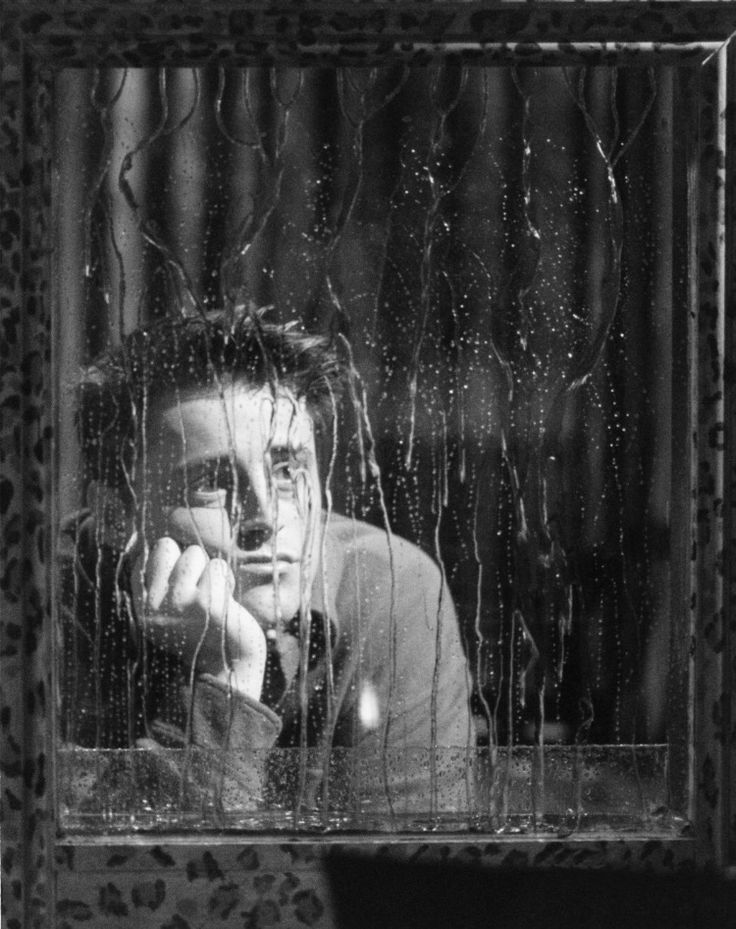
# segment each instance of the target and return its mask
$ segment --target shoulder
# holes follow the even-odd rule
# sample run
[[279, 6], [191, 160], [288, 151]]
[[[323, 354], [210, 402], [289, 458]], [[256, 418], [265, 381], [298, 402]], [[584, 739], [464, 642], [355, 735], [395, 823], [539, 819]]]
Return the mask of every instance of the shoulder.
[[421, 583], [430, 582], [434, 585], [440, 582], [441, 572], [432, 558], [413, 543], [393, 533], [360, 520], [332, 513], [327, 520], [325, 531], [325, 557], [328, 564], [341, 565], [344, 570], [354, 569], [357, 565], [372, 574], [383, 574], [406, 580], [410, 577]]
[[454, 605], [442, 571], [429, 555], [404, 538], [362, 521], [331, 515], [324, 534], [323, 569], [314, 588], [316, 609], [322, 606], [348, 639], [358, 637], [371, 643], [371, 654], [375, 654], [380, 642], [387, 642], [393, 620], [400, 635], [402, 660], [410, 663], [415, 660], [414, 646], [423, 649], [427, 638], [442, 622], [443, 638], [448, 640], [457, 636], [457, 623], [443, 621], [454, 618]]

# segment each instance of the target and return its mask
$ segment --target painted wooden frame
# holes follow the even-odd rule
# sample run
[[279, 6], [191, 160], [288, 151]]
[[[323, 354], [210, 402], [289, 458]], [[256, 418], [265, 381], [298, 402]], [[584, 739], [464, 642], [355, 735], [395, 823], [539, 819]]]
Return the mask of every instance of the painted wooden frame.
[[[4, 2], [0, 18], [2, 53], [0, 271], [0, 558], [1, 632], [0, 751], [2, 790], [2, 903], [6, 927], [96, 925], [190, 927], [215, 919], [222, 925], [258, 925], [278, 916], [288, 925], [335, 925], [328, 881], [329, 860], [345, 850], [397, 861], [420, 860], [489, 866], [655, 869], [736, 865], [736, 702], [732, 684], [736, 673], [733, 549], [736, 474], [733, 449], [735, 316], [732, 305], [733, 182], [734, 72], [730, 39], [736, 28], [736, 13], [728, 3], [360, 3], [193, 3]], [[617, 835], [554, 841], [492, 836], [388, 839], [381, 837], [316, 839], [221, 836], [70, 840], [58, 834], [54, 820], [50, 562], [51, 472], [54, 456], [52, 389], [54, 374], [52, 307], [54, 249], [50, 121], [53, 69], [97, 65], [271, 61], [368, 63], [396, 55], [420, 64], [438, 53], [478, 62], [663, 61], [689, 67], [697, 87], [697, 170], [690, 180], [689, 259], [698, 270], [691, 297], [693, 418], [691, 546], [696, 595], [691, 606], [692, 639], [674, 646], [694, 680], [691, 751], [693, 822], [691, 833], [669, 840]]]

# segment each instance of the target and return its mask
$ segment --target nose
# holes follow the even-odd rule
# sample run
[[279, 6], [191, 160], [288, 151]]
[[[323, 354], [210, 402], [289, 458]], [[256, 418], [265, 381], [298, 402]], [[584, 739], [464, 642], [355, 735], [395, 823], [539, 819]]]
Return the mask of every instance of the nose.
[[257, 549], [268, 542], [273, 533], [273, 525], [263, 520], [250, 520], [241, 523], [238, 529], [237, 536], [237, 544], [240, 549], [247, 551], [252, 551]]

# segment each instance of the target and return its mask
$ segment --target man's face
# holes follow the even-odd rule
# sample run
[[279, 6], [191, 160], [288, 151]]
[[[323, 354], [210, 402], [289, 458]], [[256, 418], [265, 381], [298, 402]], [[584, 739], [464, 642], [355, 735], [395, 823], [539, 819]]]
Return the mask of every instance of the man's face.
[[312, 418], [303, 403], [284, 390], [275, 397], [269, 387], [255, 389], [244, 383], [221, 388], [192, 389], [157, 403], [148, 419], [143, 493], [147, 510], [144, 529], [149, 544], [164, 535], [173, 538], [180, 546], [199, 545], [211, 556], [228, 559], [235, 577], [234, 598], [266, 628], [292, 619], [311, 587], [319, 543], [318, 530], [321, 502]]

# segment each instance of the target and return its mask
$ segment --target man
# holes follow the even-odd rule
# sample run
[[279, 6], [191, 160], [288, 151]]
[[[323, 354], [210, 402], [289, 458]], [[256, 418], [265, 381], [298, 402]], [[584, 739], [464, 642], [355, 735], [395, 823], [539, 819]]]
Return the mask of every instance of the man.
[[79, 745], [146, 748], [148, 805], [177, 803], [232, 816], [257, 809], [340, 810], [362, 816], [467, 811], [473, 738], [467, 669], [451, 598], [438, 567], [416, 547], [382, 529], [326, 511], [320, 472], [320, 449], [334, 456], [336, 407], [345, 374], [337, 356], [325, 340], [266, 322], [262, 311], [168, 320], [131, 335], [119, 351], [95, 364], [80, 387], [79, 423], [88, 476], [96, 489], [93, 514], [74, 520], [73, 666], [84, 651], [93, 673], [66, 684], [71, 694], [67, 738]]

